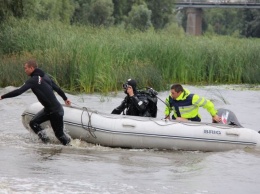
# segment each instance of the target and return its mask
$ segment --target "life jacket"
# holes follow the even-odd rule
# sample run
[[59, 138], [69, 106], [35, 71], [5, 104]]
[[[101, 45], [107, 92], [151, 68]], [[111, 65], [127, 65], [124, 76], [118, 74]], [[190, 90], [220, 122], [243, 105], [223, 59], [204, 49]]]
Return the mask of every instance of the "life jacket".
[[[180, 108], [181, 106], [184, 110], [186, 106], [187, 107], [191, 107], [195, 105], [192, 104], [192, 101], [194, 94], [188, 94], [185, 99], [181, 100], [177, 100], [173, 99], [170, 95], [169, 98], [169, 103], [170, 107], [174, 107], [176, 115], [178, 116], [176, 117], [182, 117], [181, 110], [180, 112]], [[197, 116], [191, 118], [187, 118], [188, 120], [195, 121], [199, 121], [200, 123], [201, 119], [199, 116], [200, 115], [195, 115]], [[174, 115], [172, 115], [172, 119], [176, 119]], [[185, 94], [186, 93], [182, 94], [185, 95]], [[190, 111], [192, 111], [191, 109]]]

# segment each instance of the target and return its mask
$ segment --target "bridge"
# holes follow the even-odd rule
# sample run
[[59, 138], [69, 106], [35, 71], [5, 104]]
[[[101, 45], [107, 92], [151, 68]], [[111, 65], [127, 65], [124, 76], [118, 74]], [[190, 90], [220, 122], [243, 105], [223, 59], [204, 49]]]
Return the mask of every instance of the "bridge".
[[175, 2], [176, 7], [181, 8], [240, 8], [244, 9], [248, 8], [259, 9], [260, 7], [260, 0], [176, 0], [176, 4]]
[[247, 9], [260, 9], [260, 0], [176, 0], [175, 7], [176, 5], [177, 10], [186, 9], [187, 16], [187, 20], [186, 33], [192, 35], [201, 35], [202, 33], [202, 9], [207, 8], [226, 8]]

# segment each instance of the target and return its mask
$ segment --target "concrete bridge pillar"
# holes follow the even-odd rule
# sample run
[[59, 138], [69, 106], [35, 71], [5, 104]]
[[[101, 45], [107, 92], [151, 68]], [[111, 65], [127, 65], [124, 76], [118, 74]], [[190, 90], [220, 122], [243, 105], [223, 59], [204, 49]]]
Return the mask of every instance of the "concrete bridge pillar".
[[197, 36], [202, 34], [202, 9], [200, 8], [187, 8], [187, 20], [186, 33], [190, 35], [195, 35]]

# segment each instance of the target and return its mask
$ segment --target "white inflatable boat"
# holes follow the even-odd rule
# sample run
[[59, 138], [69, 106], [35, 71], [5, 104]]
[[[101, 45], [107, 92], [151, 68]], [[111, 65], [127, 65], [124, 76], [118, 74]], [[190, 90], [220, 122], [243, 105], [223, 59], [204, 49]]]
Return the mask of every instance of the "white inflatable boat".
[[[64, 106], [65, 115], [64, 116], [65, 131], [74, 139], [80, 139], [89, 143], [98, 144], [103, 146], [127, 148], [135, 148], [140, 149], [145, 148], [183, 150], [216, 151], [222, 151], [235, 149], [254, 148], [260, 145], [260, 135], [257, 131], [243, 127], [237, 122], [235, 117], [232, 112], [224, 109], [218, 112], [226, 124], [220, 124], [197, 122], [180, 122], [143, 117], [138, 117], [122, 115], [116, 115], [100, 113], [86, 108], [80, 108]], [[39, 103], [34, 103], [25, 110], [22, 116], [23, 125], [30, 131], [29, 122], [34, 115], [44, 107]], [[43, 127], [50, 124], [46, 122]]]

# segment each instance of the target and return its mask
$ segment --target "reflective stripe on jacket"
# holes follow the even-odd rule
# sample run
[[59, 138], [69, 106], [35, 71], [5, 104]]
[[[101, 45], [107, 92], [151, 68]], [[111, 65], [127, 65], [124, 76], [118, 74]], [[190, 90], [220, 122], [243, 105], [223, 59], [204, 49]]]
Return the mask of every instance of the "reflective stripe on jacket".
[[176, 108], [178, 108], [180, 113], [180, 117], [188, 119], [198, 117], [200, 118], [199, 111], [199, 107], [202, 107], [206, 109], [211, 115], [211, 116], [215, 116], [217, 114], [217, 110], [215, 110], [214, 105], [211, 101], [199, 96], [196, 94], [190, 94], [189, 90], [184, 89], [184, 93], [183, 91], [180, 96], [175, 100], [169, 96], [166, 99], [166, 103], [167, 105], [165, 109], [165, 115], [169, 116], [171, 112], [172, 111], [173, 111], [173, 115], [175, 118], [178, 117], [177, 113]]

